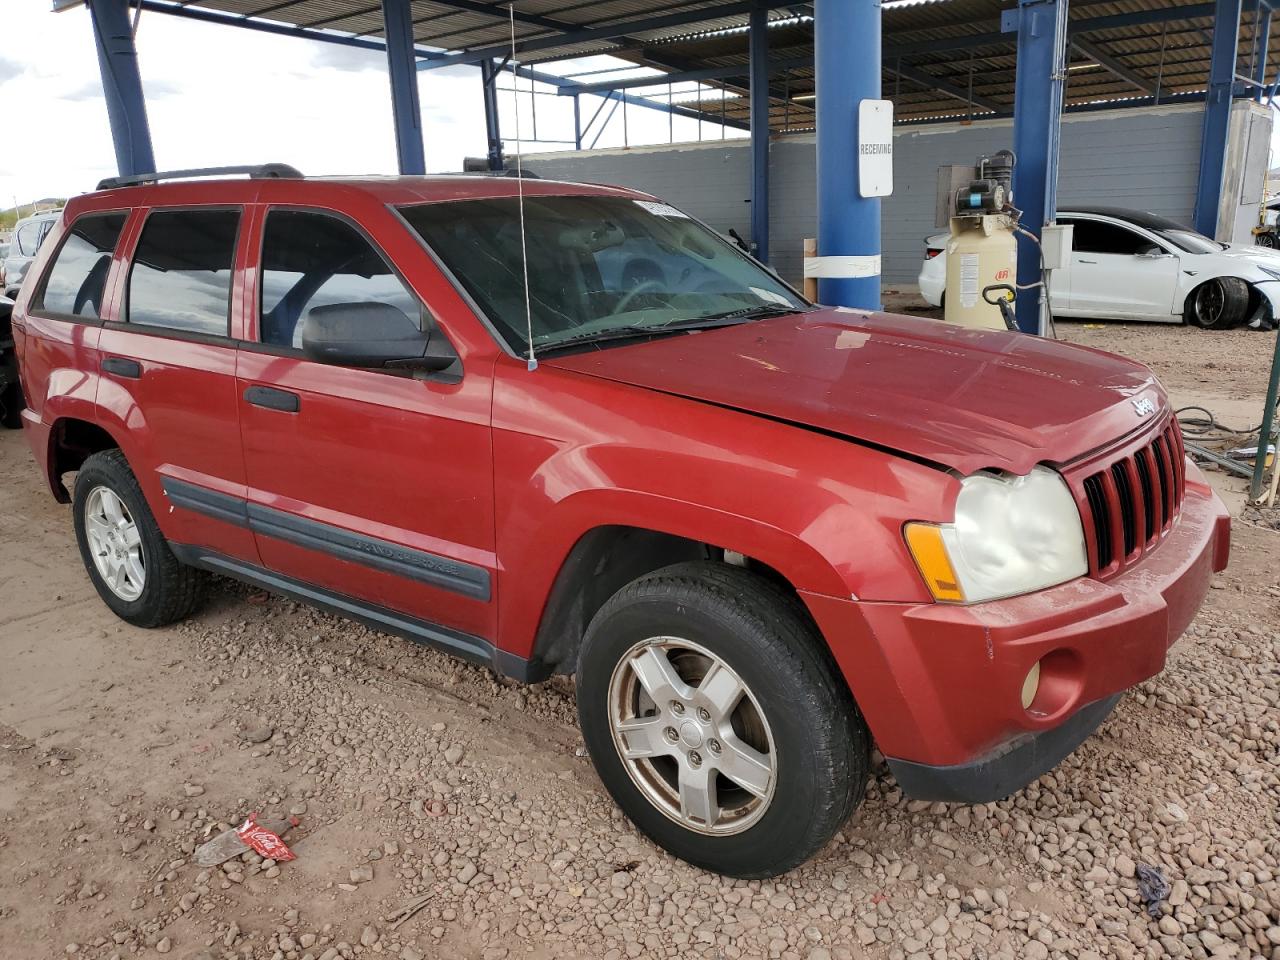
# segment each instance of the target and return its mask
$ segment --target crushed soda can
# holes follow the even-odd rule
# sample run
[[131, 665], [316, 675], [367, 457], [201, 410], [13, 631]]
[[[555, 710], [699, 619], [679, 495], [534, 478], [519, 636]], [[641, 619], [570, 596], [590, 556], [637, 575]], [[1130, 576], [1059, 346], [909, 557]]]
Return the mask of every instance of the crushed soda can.
[[219, 865], [252, 849], [264, 857], [283, 863], [296, 858], [280, 837], [300, 822], [296, 817], [274, 818], [259, 821], [257, 813], [252, 813], [242, 825], [228, 829], [196, 849], [194, 859], [197, 865], [208, 867]]
[[[278, 862], [294, 861], [295, 856], [278, 834], [257, 822], [257, 813], [251, 813], [244, 823], [235, 831], [241, 840], [263, 857]], [[297, 825], [298, 820], [290, 817], [290, 826]]]

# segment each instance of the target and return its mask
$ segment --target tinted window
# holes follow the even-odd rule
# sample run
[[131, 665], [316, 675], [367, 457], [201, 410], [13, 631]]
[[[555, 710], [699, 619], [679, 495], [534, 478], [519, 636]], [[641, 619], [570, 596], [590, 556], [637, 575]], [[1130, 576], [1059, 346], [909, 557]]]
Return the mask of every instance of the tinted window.
[[219, 210], [153, 211], [146, 221], [133, 258], [128, 287], [127, 312], [128, 322], [224, 336], [228, 335], [230, 288], [239, 216], [239, 211]]
[[55, 258], [47, 277], [38, 307], [48, 312], [94, 318], [100, 317], [105, 284], [113, 253], [126, 219], [124, 212], [111, 214], [83, 216], [75, 221]]
[[1072, 247], [1075, 253], [1134, 255], [1155, 245], [1150, 240], [1130, 230], [1111, 224], [1095, 220], [1062, 218], [1059, 222], [1074, 224]]
[[275, 209], [268, 214], [264, 230], [260, 316], [260, 339], [265, 343], [299, 348], [306, 316], [315, 307], [344, 303], [382, 302], [391, 305], [418, 321], [422, 306], [366, 238], [342, 219], [323, 214]]
[[[535, 345], [547, 345], [577, 337], [760, 310], [804, 310], [808, 307], [771, 274], [682, 212], [662, 202], [607, 196], [535, 196], [524, 200], [523, 233], [519, 201], [513, 197], [430, 203], [401, 209], [401, 213], [474, 299], [516, 353], [526, 350], [530, 325]], [[528, 295], [526, 302], [524, 259], [527, 249]]]

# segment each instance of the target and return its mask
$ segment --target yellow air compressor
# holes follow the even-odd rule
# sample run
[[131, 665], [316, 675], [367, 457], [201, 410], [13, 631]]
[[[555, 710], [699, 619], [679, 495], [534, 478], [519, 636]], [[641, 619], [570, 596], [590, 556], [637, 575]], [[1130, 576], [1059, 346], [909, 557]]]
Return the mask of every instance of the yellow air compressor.
[[946, 278], [944, 316], [946, 322], [974, 328], [1010, 329], [1011, 299], [1017, 276], [1017, 246], [1014, 231], [1015, 220], [1004, 210], [1012, 209], [1011, 185], [1014, 154], [1005, 150], [978, 160], [978, 178], [955, 192], [946, 251]]

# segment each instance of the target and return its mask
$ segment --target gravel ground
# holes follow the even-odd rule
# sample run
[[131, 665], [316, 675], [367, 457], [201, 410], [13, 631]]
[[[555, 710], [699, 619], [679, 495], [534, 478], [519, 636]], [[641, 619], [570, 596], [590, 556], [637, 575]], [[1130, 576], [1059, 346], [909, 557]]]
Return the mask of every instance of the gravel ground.
[[[207, 607], [190, 623], [159, 631], [138, 631], [113, 619], [88, 585], [69, 528], [69, 511], [49, 499], [19, 435], [0, 435], [0, 942], [5, 958], [169, 956], [205, 960], [391, 958], [591, 958], [652, 957], [921, 958], [1280, 957], [1280, 694], [1280, 544], [1276, 532], [1238, 523], [1233, 561], [1162, 675], [1132, 691], [1102, 729], [1058, 769], [1006, 802], [971, 807], [908, 802], [880, 763], [864, 804], [829, 847], [810, 863], [773, 883], [730, 881], [693, 869], [656, 850], [621, 818], [583, 756], [569, 681], [519, 688], [429, 650], [225, 581], [215, 582]], [[1271, 338], [1248, 334], [1207, 335], [1177, 328], [1076, 327], [1063, 335], [1152, 362], [1179, 402], [1260, 400]], [[195, 846], [252, 811], [300, 818], [287, 837], [298, 859], [278, 865], [252, 856], [207, 870], [190, 862]], [[1145, 911], [1136, 878], [1145, 864], [1160, 868], [1172, 889], [1153, 917]], [[393, 927], [395, 911], [420, 902], [419, 912]]]

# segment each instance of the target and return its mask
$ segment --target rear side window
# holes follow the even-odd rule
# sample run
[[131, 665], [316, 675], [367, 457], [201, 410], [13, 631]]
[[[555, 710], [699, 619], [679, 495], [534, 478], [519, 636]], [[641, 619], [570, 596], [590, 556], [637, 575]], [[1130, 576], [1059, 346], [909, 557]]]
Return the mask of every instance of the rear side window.
[[264, 343], [288, 347], [300, 347], [306, 316], [315, 307], [344, 303], [380, 302], [393, 306], [418, 321], [423, 307], [362, 233], [344, 221], [331, 215], [291, 210], [271, 210], [266, 219], [263, 241], [260, 328], [260, 339]]
[[237, 210], [207, 210], [153, 211], [147, 218], [134, 255], [128, 285], [127, 318], [130, 323], [222, 336], [229, 335], [230, 290], [240, 214]]
[[76, 220], [69, 231], [51, 266], [36, 308], [50, 313], [95, 319], [100, 316], [106, 281], [114, 251], [126, 220], [124, 212], [82, 216]]
[[1106, 222], [1083, 219], [1073, 220], [1062, 219], [1058, 222], [1074, 224], [1072, 248], [1078, 253], [1133, 255], [1153, 245], [1151, 241], [1132, 231]]

